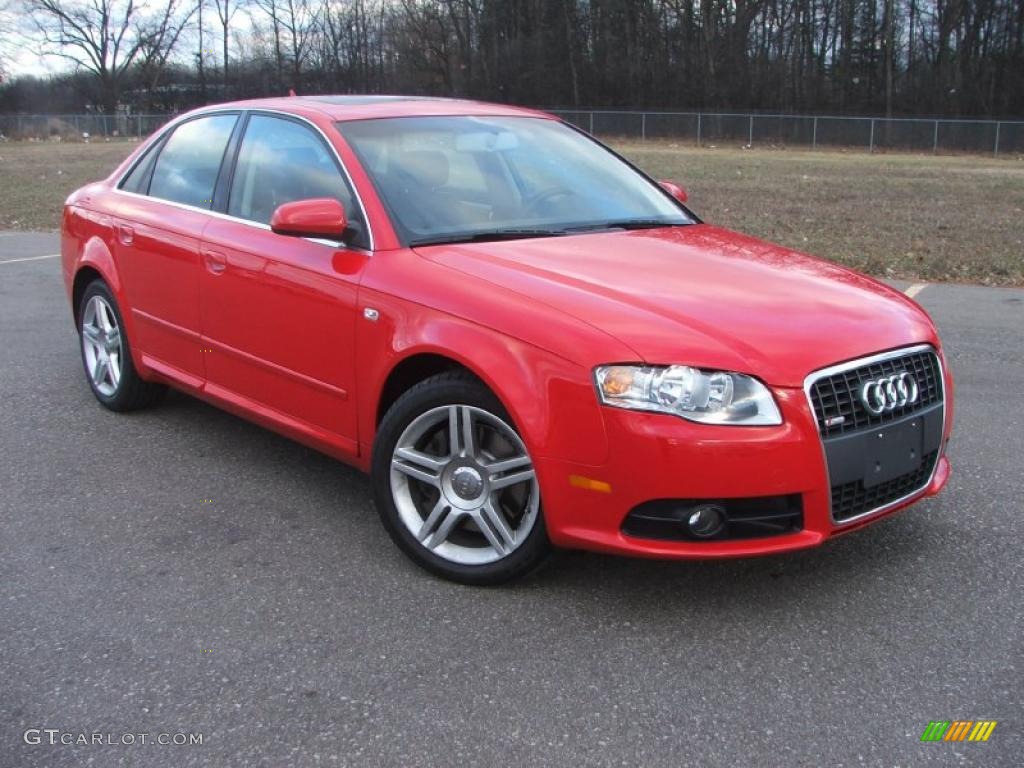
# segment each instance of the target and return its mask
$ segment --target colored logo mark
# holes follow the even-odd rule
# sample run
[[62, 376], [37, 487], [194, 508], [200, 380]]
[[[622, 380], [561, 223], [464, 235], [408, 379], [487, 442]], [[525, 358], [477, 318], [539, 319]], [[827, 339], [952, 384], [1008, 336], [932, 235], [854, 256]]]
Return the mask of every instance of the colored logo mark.
[[921, 736], [921, 742], [952, 741], [987, 741], [995, 728], [997, 721], [931, 721], [926, 728]]

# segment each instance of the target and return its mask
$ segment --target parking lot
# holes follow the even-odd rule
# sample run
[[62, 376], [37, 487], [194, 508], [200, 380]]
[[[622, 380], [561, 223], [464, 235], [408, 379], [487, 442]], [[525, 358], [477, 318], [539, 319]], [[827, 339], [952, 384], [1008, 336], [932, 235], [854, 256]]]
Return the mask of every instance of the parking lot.
[[[527, 581], [496, 589], [475, 589], [442, 582], [417, 569], [393, 546], [376, 519], [368, 481], [353, 469], [188, 397], [173, 393], [157, 410], [120, 417], [99, 407], [85, 382], [56, 258], [56, 235], [0, 234], [0, 585], [0, 766], [95, 766], [540, 765], [1020, 765], [1024, 680], [1024, 582], [1022, 578], [1024, 427], [1024, 290], [929, 284], [915, 296], [939, 323], [957, 385], [951, 480], [946, 492], [878, 525], [802, 554], [728, 562], [660, 563], [563, 552]], [[203, 734], [201, 746], [24, 744], [26, 728], [109, 734]], [[931, 720], [998, 720], [988, 743], [919, 742]]]

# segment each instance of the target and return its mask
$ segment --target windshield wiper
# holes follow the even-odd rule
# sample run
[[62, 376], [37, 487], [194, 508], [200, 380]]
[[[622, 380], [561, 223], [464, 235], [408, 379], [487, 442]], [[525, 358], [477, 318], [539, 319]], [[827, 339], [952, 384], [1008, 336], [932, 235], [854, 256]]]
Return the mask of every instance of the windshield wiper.
[[658, 219], [624, 219], [597, 223], [593, 224], [567, 228], [566, 232], [582, 232], [609, 229], [616, 229], [633, 230], [648, 229], [677, 226], [682, 224], [679, 222], [669, 222]]
[[497, 241], [544, 237], [552, 237], [566, 235], [566, 230], [538, 229], [498, 229], [471, 233], [457, 233], [410, 241], [412, 247], [441, 244]]

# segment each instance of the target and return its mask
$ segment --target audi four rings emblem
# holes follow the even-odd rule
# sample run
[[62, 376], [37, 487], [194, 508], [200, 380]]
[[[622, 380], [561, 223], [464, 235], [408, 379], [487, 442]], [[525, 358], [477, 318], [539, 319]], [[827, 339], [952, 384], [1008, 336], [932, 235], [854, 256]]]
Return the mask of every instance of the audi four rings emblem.
[[865, 382], [862, 387], [860, 394], [860, 400], [868, 411], [875, 415], [918, 402], [919, 396], [919, 388], [915, 378], [905, 371]]

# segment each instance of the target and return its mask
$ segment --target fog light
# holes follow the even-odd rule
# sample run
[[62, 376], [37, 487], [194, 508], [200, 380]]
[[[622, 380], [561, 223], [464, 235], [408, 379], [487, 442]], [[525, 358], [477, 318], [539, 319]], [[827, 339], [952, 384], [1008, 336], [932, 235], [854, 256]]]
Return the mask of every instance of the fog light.
[[690, 534], [699, 538], [710, 538], [715, 536], [723, 530], [725, 523], [725, 509], [718, 505], [702, 505], [692, 509], [687, 519], [687, 524]]

